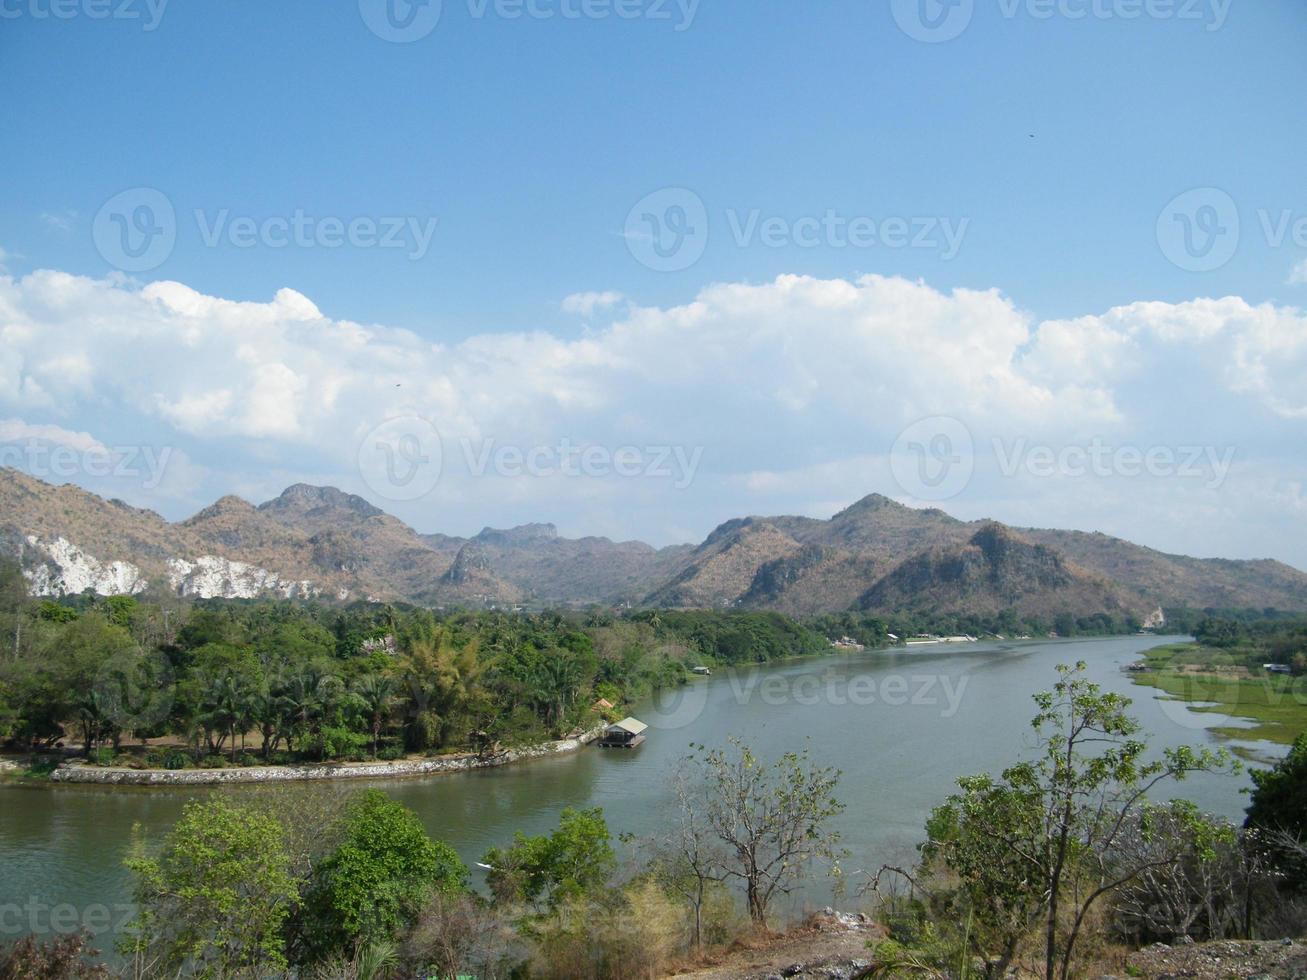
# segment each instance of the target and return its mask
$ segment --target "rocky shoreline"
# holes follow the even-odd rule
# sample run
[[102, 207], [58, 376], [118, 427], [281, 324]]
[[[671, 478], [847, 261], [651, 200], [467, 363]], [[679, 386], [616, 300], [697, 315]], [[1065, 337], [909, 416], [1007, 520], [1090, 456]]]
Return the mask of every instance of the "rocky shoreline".
[[49, 778], [51, 782], [121, 786], [183, 786], [351, 779], [386, 779], [415, 777], [497, 767], [534, 759], [578, 751], [600, 736], [603, 730], [601, 726], [574, 737], [487, 755], [469, 754], [427, 759], [289, 766], [263, 766], [215, 769], [186, 769], [180, 770], [107, 768], [81, 764], [64, 765], [51, 772]]

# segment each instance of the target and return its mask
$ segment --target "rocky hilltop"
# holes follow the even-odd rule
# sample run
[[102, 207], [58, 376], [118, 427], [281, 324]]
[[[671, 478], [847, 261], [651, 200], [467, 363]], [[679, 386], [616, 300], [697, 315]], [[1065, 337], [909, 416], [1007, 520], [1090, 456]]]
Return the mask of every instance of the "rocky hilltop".
[[36, 594], [135, 594], [154, 588], [188, 596], [404, 600], [440, 606], [638, 605], [667, 607], [773, 609], [796, 615], [849, 610], [991, 613], [1011, 609], [1025, 615], [1131, 614], [1144, 620], [1162, 606], [1307, 609], [1307, 574], [1278, 562], [1201, 559], [1170, 555], [1104, 535], [1077, 531], [1009, 527], [992, 521], [962, 522], [937, 509], [917, 510], [874, 493], [826, 520], [792, 516], [734, 518], [720, 525], [701, 544], [656, 548], [640, 542], [563, 538], [550, 523], [484, 530], [470, 538], [417, 531], [357, 495], [299, 483], [259, 506], [229, 495], [180, 523], [67, 485], [55, 487], [10, 469], [0, 469], [0, 550], [19, 558]]

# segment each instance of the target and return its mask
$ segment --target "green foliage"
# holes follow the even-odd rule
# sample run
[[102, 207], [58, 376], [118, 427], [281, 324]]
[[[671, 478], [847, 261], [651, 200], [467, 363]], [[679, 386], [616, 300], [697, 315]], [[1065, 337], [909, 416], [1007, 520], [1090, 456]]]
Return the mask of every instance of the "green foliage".
[[1247, 813], [1246, 826], [1270, 830], [1283, 830], [1307, 839], [1307, 734], [1297, 740], [1288, 755], [1269, 770], [1255, 770], [1250, 773], [1254, 784]]
[[512, 846], [506, 849], [493, 848], [482, 860], [493, 869], [488, 873], [488, 883], [499, 902], [526, 901], [555, 908], [563, 901], [583, 897], [606, 885], [615, 868], [616, 858], [610, 843], [610, 834], [601, 809], [579, 810], [568, 808], [561, 813], [559, 827], [547, 836], [528, 836], [518, 833]]
[[1254, 785], [1247, 813], [1246, 826], [1258, 832], [1273, 860], [1287, 875], [1286, 879], [1292, 890], [1307, 891], [1307, 733], [1298, 738], [1288, 755], [1269, 770], [1254, 770], [1251, 774]]
[[[1179, 780], [1192, 771], [1233, 768], [1227, 755], [1183, 748], [1168, 750], [1160, 761], [1147, 761], [1137, 722], [1128, 714], [1129, 699], [1102, 690], [1084, 677], [1085, 664], [1059, 668], [1060, 678], [1053, 690], [1034, 696], [1038, 711], [1032, 723], [1042, 752], [1035, 760], [1014, 764], [997, 779], [986, 775], [960, 779], [961, 791], [932, 813], [922, 859], [954, 875], [959, 887], [946, 899], [980, 926], [971, 933], [976, 952], [986, 959], [997, 958], [1003, 974], [1029, 928], [1042, 919], [1046, 978], [1070, 976], [1075, 948], [1090, 911], [1099, 900], [1137, 877], [1152, 858], [1124, 855], [1118, 849], [1124, 831], [1146, 814], [1146, 794], [1166, 779]], [[1171, 817], [1197, 822], [1194, 809], [1175, 809]]]
[[390, 937], [411, 923], [432, 892], [459, 890], [466, 886], [467, 869], [449, 845], [429, 839], [415, 813], [377, 791], [366, 791], [351, 803], [345, 815], [339, 842], [332, 852], [316, 864], [305, 894], [303, 915], [296, 929], [304, 960], [315, 961], [354, 952], [364, 944]]
[[285, 968], [286, 960], [282, 926], [297, 903], [297, 882], [291, 873], [282, 827], [273, 817], [220, 800], [188, 804], [157, 857], [138, 856], [127, 862], [137, 876], [136, 897], [140, 912], [122, 949], [139, 963], [152, 962], [162, 971], [202, 977], [263, 977]]

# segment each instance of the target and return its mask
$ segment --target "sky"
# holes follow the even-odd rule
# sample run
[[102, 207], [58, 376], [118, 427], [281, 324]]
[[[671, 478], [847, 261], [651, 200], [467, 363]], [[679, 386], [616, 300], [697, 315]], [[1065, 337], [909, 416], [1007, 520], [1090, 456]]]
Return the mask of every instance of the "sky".
[[868, 493], [1022, 526], [1081, 527], [1196, 556], [1273, 557], [1307, 569], [1307, 124], [1307, 7], [1298, 0], [869, 0], [804, 4], [766, 0], [372, 0], [197, 3], [161, 0], [0, 0], [0, 463], [183, 518], [228, 492], [259, 503], [299, 480], [355, 491], [422, 530], [460, 533], [551, 520], [566, 534], [696, 542], [721, 521], [744, 514], [831, 514]]

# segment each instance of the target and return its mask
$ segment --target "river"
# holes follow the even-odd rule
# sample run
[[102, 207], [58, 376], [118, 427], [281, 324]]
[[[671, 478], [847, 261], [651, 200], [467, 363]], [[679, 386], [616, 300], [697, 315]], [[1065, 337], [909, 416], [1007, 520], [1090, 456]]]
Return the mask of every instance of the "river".
[[[365, 785], [380, 787], [418, 812], [432, 836], [450, 842], [471, 866], [489, 847], [510, 842], [514, 831], [546, 833], [565, 806], [603, 807], [613, 833], [654, 834], [662, 827], [669, 809], [668, 775], [693, 742], [719, 747], [732, 735], [745, 739], [762, 758], [806, 748], [816, 760], [844, 771], [838, 794], [848, 807], [837, 821], [850, 855], [845, 863], [851, 890], [881, 863], [910, 861], [929, 810], [951, 792], [958, 776], [1000, 769], [1032, 751], [1032, 693], [1052, 687], [1057, 663], [1086, 660], [1092, 680], [1135, 699], [1134, 711], [1155, 749], [1214, 741], [1203, 729], [1227, 720], [1156, 699], [1160, 692], [1133, 684], [1120, 668], [1167, 638], [1134, 636], [1079, 640], [964, 644], [859, 652], [719, 672], [669, 696], [638, 706], [634, 713], [651, 726], [647, 743], [633, 751], [583, 750], [576, 754], [502, 768], [418, 779], [334, 784], [347, 792]], [[149, 839], [159, 840], [187, 800], [211, 791], [200, 789], [140, 789], [0, 785], [0, 941], [28, 931], [65, 931], [80, 925], [113, 931], [128, 915], [130, 879], [122, 865], [136, 824]], [[1224, 817], [1241, 817], [1248, 777], [1201, 775], [1182, 783], [1173, 791]], [[801, 899], [809, 905], [830, 901], [829, 885], [816, 881]], [[249, 789], [232, 787], [220, 791], [237, 795]]]

